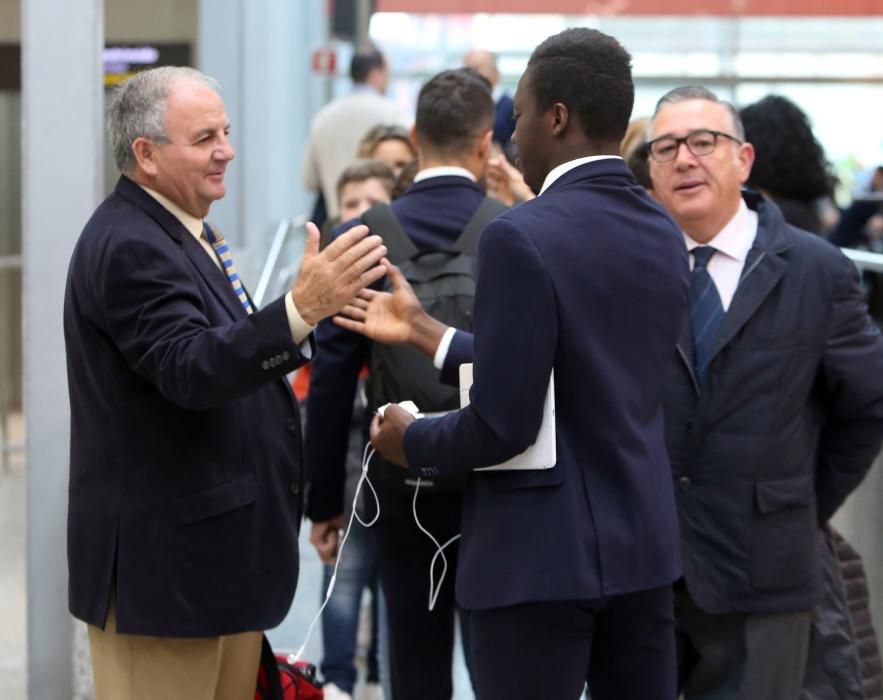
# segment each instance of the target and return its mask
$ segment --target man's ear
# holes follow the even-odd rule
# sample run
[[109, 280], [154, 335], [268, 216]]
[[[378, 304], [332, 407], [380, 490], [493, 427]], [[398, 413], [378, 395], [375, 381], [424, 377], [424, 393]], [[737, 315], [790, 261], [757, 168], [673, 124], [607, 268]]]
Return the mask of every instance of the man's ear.
[[741, 184], [745, 184], [748, 180], [755, 157], [755, 151], [752, 143], [744, 143], [740, 145], [736, 155], [740, 170], [740, 180]]
[[158, 171], [157, 164], [155, 160], [156, 151], [155, 144], [145, 137], [138, 137], [132, 144], [132, 150], [137, 164], [140, 169], [150, 176], [156, 176]]
[[567, 106], [562, 103], [556, 103], [550, 108], [552, 134], [555, 136], [561, 135], [567, 128], [569, 121], [569, 111]]
[[489, 130], [477, 141], [476, 154], [480, 162], [486, 162], [491, 154], [493, 131]]

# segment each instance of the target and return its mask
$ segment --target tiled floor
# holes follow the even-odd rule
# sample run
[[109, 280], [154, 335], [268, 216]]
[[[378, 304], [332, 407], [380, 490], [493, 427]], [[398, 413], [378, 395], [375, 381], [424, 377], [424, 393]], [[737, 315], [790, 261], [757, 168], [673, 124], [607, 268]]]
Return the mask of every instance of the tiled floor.
[[[5, 472], [0, 466], [0, 700], [25, 700], [26, 674], [26, 604], [25, 549], [26, 528], [25, 513], [25, 473], [21, 455], [17, 455]], [[319, 605], [321, 578], [321, 570], [317, 556], [308, 541], [308, 527], [304, 527], [301, 536], [301, 573], [298, 588], [290, 614], [280, 627], [270, 632], [270, 639], [276, 649], [293, 651], [301, 645], [308, 626]], [[461, 653], [457, 654], [454, 672], [456, 690], [454, 700], [469, 700], [473, 698]], [[318, 623], [303, 658], [319, 663], [321, 654], [321, 629]], [[89, 692], [81, 693], [78, 685], [76, 698], [87, 698]], [[359, 700], [359, 687], [354, 700]]]

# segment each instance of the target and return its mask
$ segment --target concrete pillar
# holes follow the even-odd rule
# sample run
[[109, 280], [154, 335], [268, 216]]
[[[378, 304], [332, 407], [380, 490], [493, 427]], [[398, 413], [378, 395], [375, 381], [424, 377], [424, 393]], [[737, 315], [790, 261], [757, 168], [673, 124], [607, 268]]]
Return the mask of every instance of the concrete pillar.
[[102, 98], [101, 48], [103, 41], [103, 0], [22, 0], [22, 187], [24, 334], [24, 402], [27, 431], [27, 546], [28, 698], [71, 698], [72, 625], [67, 602], [66, 523], [69, 452], [69, 417], [62, 324], [62, 305], [67, 267], [75, 239], [100, 199], [102, 151]]
[[312, 115], [321, 105], [324, 80], [311, 74], [311, 50], [325, 43], [327, 20], [324, 0], [267, 0], [258, 4], [240, 0], [200, 0], [197, 68], [220, 81], [225, 105], [231, 124], [231, 139], [237, 155], [227, 172], [227, 196], [212, 206], [209, 216], [232, 243], [238, 265], [248, 285], [253, 289], [279, 219], [311, 212], [313, 198], [300, 184], [301, 159]]

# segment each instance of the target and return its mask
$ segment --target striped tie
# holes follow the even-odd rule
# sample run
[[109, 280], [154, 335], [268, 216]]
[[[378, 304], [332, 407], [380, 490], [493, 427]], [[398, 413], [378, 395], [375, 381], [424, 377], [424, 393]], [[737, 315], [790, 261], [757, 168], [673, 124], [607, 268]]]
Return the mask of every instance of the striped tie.
[[203, 233], [214, 249], [221, 263], [223, 269], [232, 286], [233, 290], [247, 313], [252, 314], [254, 310], [238, 275], [227, 242], [223, 236], [212, 231], [210, 227], [204, 223], [203, 228]]
[[689, 296], [692, 334], [693, 335], [695, 372], [700, 383], [704, 383], [705, 376], [720, 324], [724, 317], [724, 312], [721, 300], [715, 284], [707, 269], [707, 264], [717, 250], [710, 246], [701, 246], [692, 249], [694, 265], [690, 280]]

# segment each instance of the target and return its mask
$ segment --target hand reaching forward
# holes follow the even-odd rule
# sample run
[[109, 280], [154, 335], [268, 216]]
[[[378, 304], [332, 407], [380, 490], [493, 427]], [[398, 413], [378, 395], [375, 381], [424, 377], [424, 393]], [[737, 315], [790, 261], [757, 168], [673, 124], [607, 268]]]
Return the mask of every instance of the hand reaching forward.
[[298, 312], [306, 323], [314, 326], [322, 319], [335, 314], [358, 292], [379, 279], [386, 273], [385, 267], [377, 265], [387, 251], [379, 236], [369, 234], [368, 228], [363, 225], [355, 226], [339, 236], [321, 252], [319, 252], [319, 230], [310, 221], [307, 226], [307, 239], [299, 274], [292, 288], [293, 300]]
[[404, 434], [410, 424], [415, 420], [414, 416], [395, 404], [387, 407], [383, 415], [375, 415], [370, 426], [370, 440], [375, 449], [387, 460], [407, 468], [407, 460], [404, 445]]
[[333, 319], [335, 324], [379, 342], [390, 344], [410, 344], [432, 358], [447, 327], [426, 313], [411, 286], [398, 268], [384, 258], [382, 264], [389, 274], [393, 289], [393, 293], [364, 289]]

